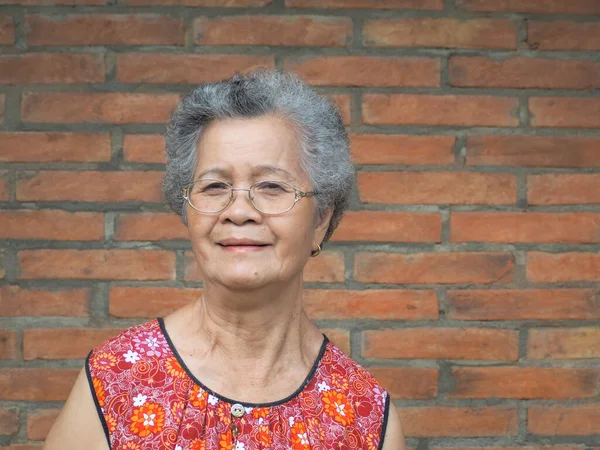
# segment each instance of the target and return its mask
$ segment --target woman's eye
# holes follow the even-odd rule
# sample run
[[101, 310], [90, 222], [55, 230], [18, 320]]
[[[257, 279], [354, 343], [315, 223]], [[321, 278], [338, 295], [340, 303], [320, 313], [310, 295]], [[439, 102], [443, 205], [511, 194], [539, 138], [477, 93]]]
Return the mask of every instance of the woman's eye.
[[202, 188], [202, 192], [211, 191], [216, 191], [227, 190], [228, 188], [227, 184], [221, 183], [211, 183], [206, 186]]
[[285, 191], [285, 189], [282, 185], [274, 183], [267, 183], [263, 185], [262, 184], [261, 189], [271, 190], [275, 190]]

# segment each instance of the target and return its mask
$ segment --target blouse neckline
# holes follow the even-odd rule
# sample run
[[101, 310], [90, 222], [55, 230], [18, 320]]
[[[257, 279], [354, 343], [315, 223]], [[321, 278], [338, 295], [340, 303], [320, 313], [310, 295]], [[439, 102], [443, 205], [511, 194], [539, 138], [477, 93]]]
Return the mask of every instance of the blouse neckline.
[[256, 403], [244, 402], [231, 399], [216, 392], [208, 387], [195, 376], [188, 367], [175, 347], [165, 327], [164, 318], [158, 316], [157, 320], [159, 327], [171, 351], [189, 378], [204, 390], [213, 396], [223, 401], [233, 404], [240, 404], [246, 407], [256, 407], [256, 408], [277, 406], [288, 402], [299, 396], [310, 383], [314, 377], [320, 365], [327, 348], [329, 341], [327, 336], [323, 333], [323, 339], [318, 356], [313, 363], [311, 369], [300, 386], [290, 395], [280, 400], [264, 403]]

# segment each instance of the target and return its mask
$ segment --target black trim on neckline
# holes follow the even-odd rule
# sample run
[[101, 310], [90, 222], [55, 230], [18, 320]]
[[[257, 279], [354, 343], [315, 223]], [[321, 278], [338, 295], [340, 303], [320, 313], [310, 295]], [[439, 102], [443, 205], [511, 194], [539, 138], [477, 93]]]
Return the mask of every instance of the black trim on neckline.
[[389, 413], [391, 405], [389, 392], [388, 394], [387, 392], [384, 410], [384, 414], [382, 428], [378, 450], [382, 450], [383, 448], [385, 435], [387, 427], [387, 423], [389, 418]]
[[86, 375], [92, 396], [96, 409], [98, 415], [102, 425], [108, 444], [109, 450], [112, 449], [109, 431], [107, 423], [98, 400], [96, 392], [94, 388], [90, 368], [90, 358], [93, 351], [92, 349], [86, 358], [85, 367]]
[[248, 407], [270, 407], [283, 404], [293, 399], [299, 395], [312, 380], [326, 351], [329, 340], [327, 336], [323, 333], [323, 341], [318, 355], [314, 362], [312, 367], [305, 379], [299, 388], [289, 396], [283, 399], [266, 403], [253, 403], [237, 401], [224, 396], [217, 393], [202, 383], [199, 379], [194, 376], [181, 357], [174, 345], [167, 331], [162, 317], [157, 317], [157, 321], [171, 351], [181, 366], [189, 377], [204, 390], [215, 397], [231, 404], [238, 403]]

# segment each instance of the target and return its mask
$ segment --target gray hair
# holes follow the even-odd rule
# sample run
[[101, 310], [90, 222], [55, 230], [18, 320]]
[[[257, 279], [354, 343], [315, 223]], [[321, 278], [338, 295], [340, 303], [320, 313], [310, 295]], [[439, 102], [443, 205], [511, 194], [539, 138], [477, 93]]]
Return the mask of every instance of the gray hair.
[[202, 132], [210, 122], [221, 119], [247, 117], [257, 117], [269, 114], [276, 114], [288, 120], [295, 130], [299, 140], [301, 151], [301, 165], [311, 182], [317, 207], [316, 221], [322, 219], [327, 210], [333, 206], [333, 214], [323, 241], [328, 240], [339, 223], [347, 206], [355, 175], [350, 156], [349, 141], [342, 119], [334, 103], [326, 97], [321, 96], [295, 74], [267, 69], [258, 69], [246, 74], [236, 74], [230, 79], [219, 82], [203, 84], [193, 90], [183, 98], [172, 115], [166, 131], [165, 146], [167, 160], [165, 177], [163, 183], [163, 192], [166, 203], [173, 211], [182, 216], [182, 220], [187, 226], [187, 219], [181, 189], [193, 181], [196, 162], [196, 147]]

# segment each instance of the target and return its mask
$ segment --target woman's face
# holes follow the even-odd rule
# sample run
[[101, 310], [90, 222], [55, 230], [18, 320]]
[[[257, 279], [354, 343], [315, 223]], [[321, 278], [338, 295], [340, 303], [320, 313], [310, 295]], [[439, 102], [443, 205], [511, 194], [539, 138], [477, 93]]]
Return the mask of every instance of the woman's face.
[[[315, 224], [316, 205], [313, 198], [303, 198], [289, 211], [280, 215], [265, 215], [257, 211], [250, 202], [247, 191], [234, 191], [234, 200], [225, 210], [215, 214], [202, 214], [186, 204], [189, 230], [193, 249], [203, 275], [204, 283], [215, 282], [231, 289], [256, 289], [272, 283], [286, 282], [300, 275], [312, 249], [316, 249], [324, 237], [331, 213], [319, 224]], [[266, 180], [286, 182], [305, 192], [313, 190], [310, 181], [300, 166], [299, 145], [293, 131], [284, 119], [270, 115], [256, 118], [228, 119], [213, 122], [205, 129], [198, 144], [198, 159], [193, 180], [208, 178], [221, 180], [237, 188], [248, 188], [256, 182]], [[234, 245], [241, 241], [256, 243], [264, 245]]]

